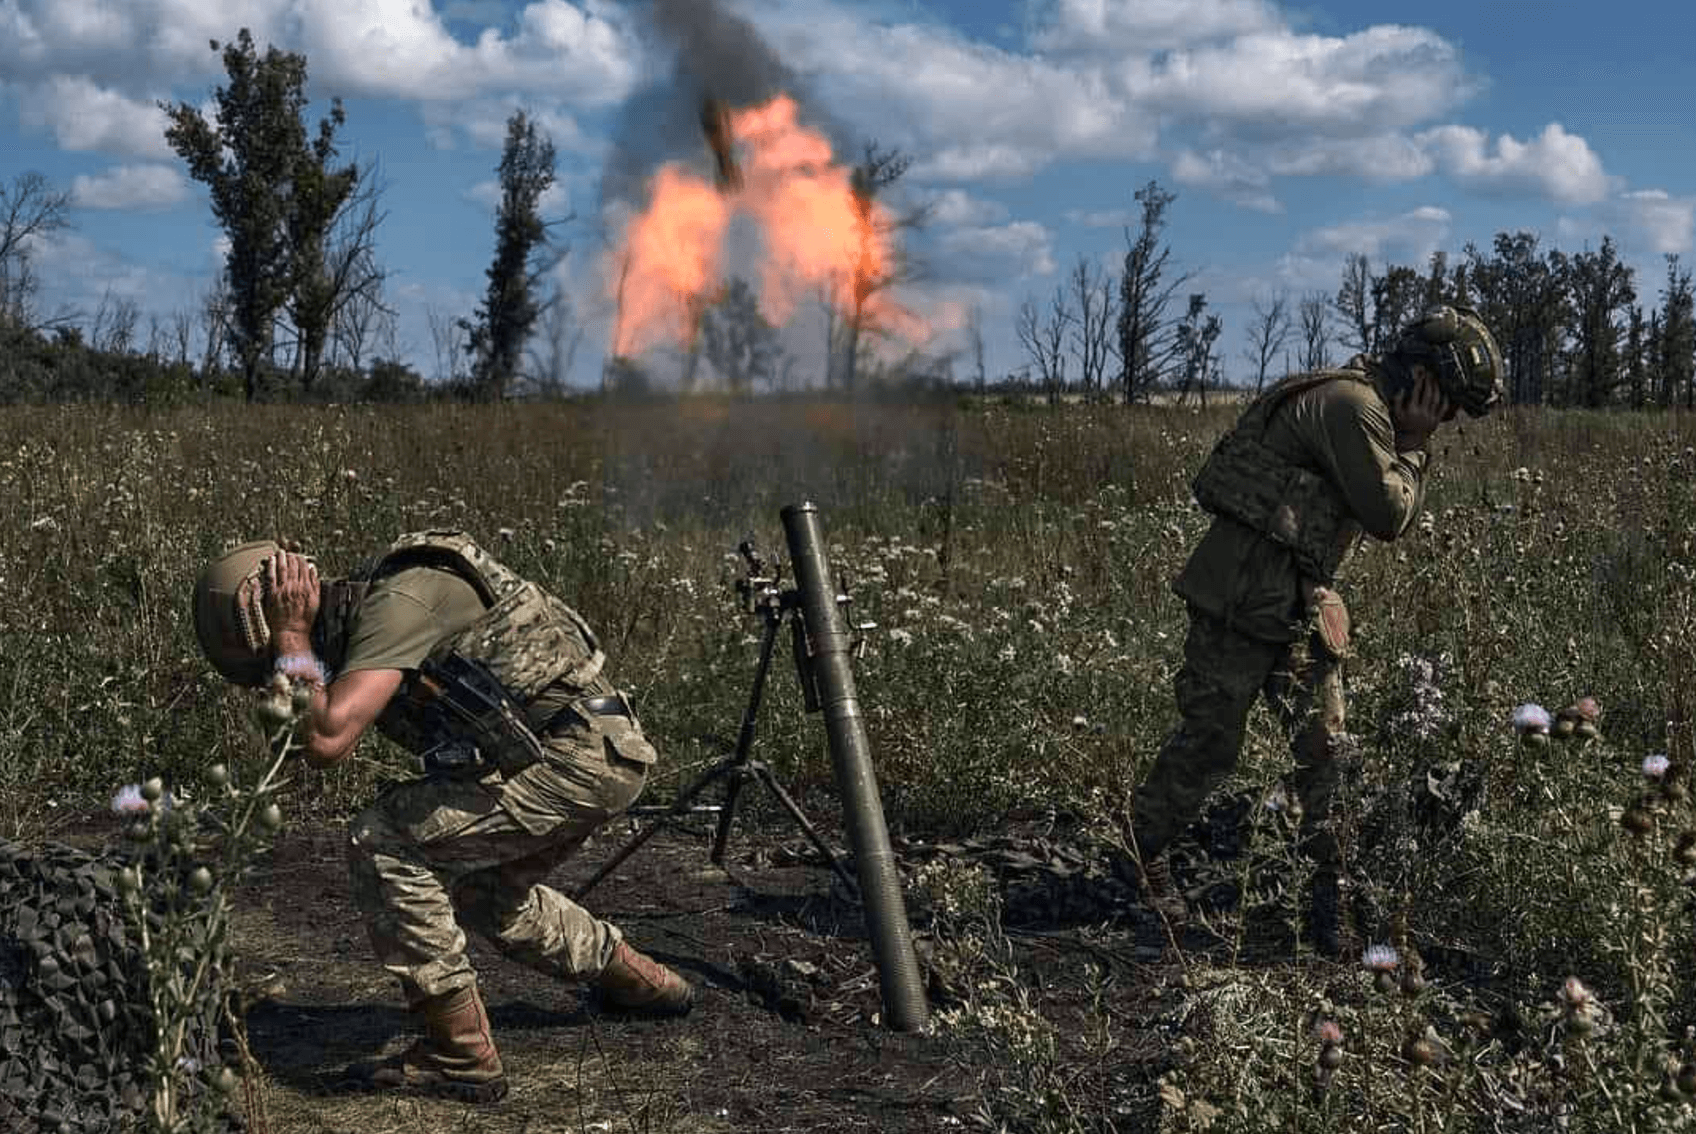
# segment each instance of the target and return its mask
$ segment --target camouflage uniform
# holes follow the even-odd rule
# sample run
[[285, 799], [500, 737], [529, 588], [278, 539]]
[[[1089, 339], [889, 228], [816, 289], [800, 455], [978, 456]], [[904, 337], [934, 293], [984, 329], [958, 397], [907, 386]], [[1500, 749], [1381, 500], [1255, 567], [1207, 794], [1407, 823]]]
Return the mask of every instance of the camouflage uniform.
[[[353, 893], [380, 963], [397, 978], [410, 1004], [476, 984], [462, 926], [481, 934], [505, 955], [564, 981], [588, 980], [603, 971], [622, 937], [619, 930], [541, 882], [598, 827], [626, 810], [640, 794], [655, 753], [633, 716], [558, 712], [584, 697], [605, 697], [616, 690], [599, 672], [598, 660], [582, 682], [543, 687], [530, 714], [537, 719], [564, 718], [543, 736], [543, 759], [522, 768], [476, 775], [430, 775], [391, 786], [350, 823], [348, 851]], [[415, 751], [425, 744], [410, 704], [422, 659], [483, 615], [485, 607], [466, 580], [436, 567], [412, 567], [375, 581], [347, 625], [329, 630], [346, 644], [339, 672], [392, 667], [408, 671], [408, 683], [377, 721], [378, 730]]]
[[[1339, 847], [1326, 822], [1337, 779], [1337, 752], [1348, 743], [1340, 659], [1346, 655], [1346, 613], [1328, 583], [1364, 530], [1378, 539], [1394, 539], [1406, 530], [1422, 506], [1427, 453], [1397, 453], [1389, 404], [1389, 378], [1379, 359], [1357, 355], [1338, 370], [1291, 377], [1258, 398], [1226, 441], [1253, 432], [1271, 464], [1290, 471], [1287, 478], [1250, 469], [1242, 493], [1266, 495], [1267, 520], [1219, 513], [1172, 587], [1187, 603], [1190, 622], [1182, 664], [1174, 683], [1181, 722], [1167, 739], [1144, 783], [1136, 790], [1129, 829], [1142, 862], [1156, 861], [1171, 839], [1195, 819], [1206, 796], [1235, 768], [1248, 715], [1257, 696], [1264, 695], [1284, 726], [1295, 759], [1293, 786], [1302, 806], [1302, 849], [1324, 868], [1335, 869]], [[1314, 603], [1322, 597], [1333, 632], [1340, 616], [1343, 634], [1321, 634]], [[1290, 522], [1283, 536], [1268, 533], [1281, 517]], [[1197, 498], [1208, 496], [1199, 476]]]

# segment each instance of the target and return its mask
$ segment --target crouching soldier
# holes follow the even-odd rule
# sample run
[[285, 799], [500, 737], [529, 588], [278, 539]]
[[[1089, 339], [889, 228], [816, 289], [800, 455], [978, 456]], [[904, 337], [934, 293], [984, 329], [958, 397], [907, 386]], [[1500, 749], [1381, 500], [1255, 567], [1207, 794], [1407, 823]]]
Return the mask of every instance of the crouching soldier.
[[1406, 533], [1420, 511], [1430, 462], [1428, 438], [1461, 408], [1474, 418], [1486, 415], [1501, 397], [1502, 358], [1492, 335], [1475, 311], [1440, 306], [1407, 327], [1384, 357], [1356, 355], [1339, 369], [1290, 376], [1257, 398], [1215, 448], [1192, 485], [1197, 502], [1215, 518], [1173, 586], [1188, 607], [1189, 627], [1175, 690], [1181, 722], [1165, 743], [1123, 822], [1129, 853], [1113, 865], [1167, 919], [1182, 919], [1188, 911], [1173, 886], [1164, 852], [1170, 841], [1196, 818], [1206, 797], [1236, 765], [1250, 708], [1262, 694], [1279, 715], [1294, 755], [1293, 785], [1301, 806], [1301, 848], [1314, 864], [1309, 923], [1317, 950], [1333, 957], [1340, 951], [1342, 888], [1338, 843], [1328, 821], [1340, 749], [1349, 744], [1339, 664], [1348, 650], [1349, 620], [1342, 599], [1331, 588], [1336, 571], [1363, 532], [1386, 542]]
[[387, 788], [350, 824], [348, 848], [353, 894], [380, 964], [397, 978], [405, 1000], [422, 1019], [424, 1037], [396, 1057], [349, 1069], [355, 1081], [375, 1089], [446, 1094], [482, 1103], [503, 1097], [507, 1086], [460, 926], [471, 927], [505, 955], [564, 982], [587, 982], [612, 1009], [666, 1015], [688, 1012], [693, 990], [678, 974], [633, 948], [614, 927], [541, 882], [596, 829], [634, 803], [656, 756], [625, 697], [608, 681], [596, 637], [575, 610], [495, 561], [461, 533], [433, 531], [403, 536], [344, 580], [322, 580], [313, 561], [269, 541], [247, 543], [211, 563], [196, 584], [193, 615], [201, 648], [226, 680], [260, 688], [282, 675], [311, 696], [294, 736], [308, 765], [325, 769], [347, 756], [370, 725], [422, 758], [425, 775]]

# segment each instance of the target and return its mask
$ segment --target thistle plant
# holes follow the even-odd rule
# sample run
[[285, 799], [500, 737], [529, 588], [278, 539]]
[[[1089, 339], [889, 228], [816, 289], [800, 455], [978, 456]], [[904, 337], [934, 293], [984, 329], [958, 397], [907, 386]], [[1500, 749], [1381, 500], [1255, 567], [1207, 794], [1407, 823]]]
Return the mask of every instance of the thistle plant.
[[[282, 826], [283, 816], [275, 797], [290, 781], [281, 774], [293, 748], [293, 730], [305, 705], [304, 690], [285, 686], [265, 689], [256, 714], [273, 728], [270, 763], [249, 783], [222, 763], [205, 769], [206, 802], [170, 791], [158, 777], [122, 787], [112, 800], [113, 811], [128, 818], [124, 835], [137, 849], [117, 875], [117, 885], [146, 972], [153, 1030], [147, 1070], [152, 1089], [145, 1120], [150, 1134], [183, 1134], [214, 1129], [231, 1093], [245, 1078], [245, 1105], [251, 1120], [263, 1121], [239, 1006], [233, 1003], [234, 953], [230, 935], [231, 892]], [[231, 1067], [209, 1035], [221, 1023], [229, 1028], [241, 1072]]]

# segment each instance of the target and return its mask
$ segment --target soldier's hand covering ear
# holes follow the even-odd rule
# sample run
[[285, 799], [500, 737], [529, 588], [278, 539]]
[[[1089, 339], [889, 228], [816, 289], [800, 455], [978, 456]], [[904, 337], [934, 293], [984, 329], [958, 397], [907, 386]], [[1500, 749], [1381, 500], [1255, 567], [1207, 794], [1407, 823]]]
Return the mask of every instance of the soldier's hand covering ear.
[[282, 552], [268, 559], [265, 566], [263, 609], [268, 623], [274, 634], [289, 631], [309, 631], [315, 620], [320, 601], [320, 583], [316, 564], [306, 557], [295, 553]]
[[1395, 419], [1397, 449], [1405, 452], [1422, 448], [1439, 424], [1453, 416], [1453, 408], [1444, 394], [1437, 380], [1425, 368], [1419, 367], [1415, 384], [1402, 390], [1396, 397], [1393, 404]]

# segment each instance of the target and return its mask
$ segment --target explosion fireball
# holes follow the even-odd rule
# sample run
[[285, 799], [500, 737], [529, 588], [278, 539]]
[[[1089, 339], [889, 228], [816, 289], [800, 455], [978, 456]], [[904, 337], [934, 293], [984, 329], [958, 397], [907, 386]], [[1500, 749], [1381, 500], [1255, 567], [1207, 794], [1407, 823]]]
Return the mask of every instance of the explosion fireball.
[[617, 311], [612, 346], [615, 354], [628, 357], [667, 340], [692, 349], [704, 314], [724, 290], [723, 243], [734, 214], [740, 213], [755, 221], [762, 240], [757, 286], [761, 312], [772, 325], [784, 326], [807, 293], [821, 293], [840, 315], [862, 329], [874, 329], [916, 343], [930, 337], [926, 322], [888, 297], [885, 286], [894, 278], [893, 217], [833, 154], [827, 138], [798, 122], [795, 100], [782, 94], [760, 105], [734, 110], [712, 99], [703, 104], [702, 125], [717, 164], [716, 185], [674, 162], [661, 167], [650, 181], [647, 207], [629, 221], [607, 267]]

